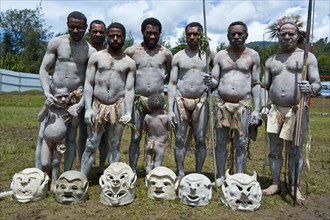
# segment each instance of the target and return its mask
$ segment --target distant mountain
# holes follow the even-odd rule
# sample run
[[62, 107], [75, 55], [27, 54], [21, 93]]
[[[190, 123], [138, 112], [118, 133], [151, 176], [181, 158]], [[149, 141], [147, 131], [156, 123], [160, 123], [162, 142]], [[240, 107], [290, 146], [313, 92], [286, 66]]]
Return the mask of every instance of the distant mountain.
[[266, 41], [253, 41], [255, 42], [246, 43], [246, 46], [249, 47], [253, 48], [254, 47], [259, 47], [263, 48], [265, 45], [265, 49], [266, 48], [275, 44], [276, 44], [276, 42]]

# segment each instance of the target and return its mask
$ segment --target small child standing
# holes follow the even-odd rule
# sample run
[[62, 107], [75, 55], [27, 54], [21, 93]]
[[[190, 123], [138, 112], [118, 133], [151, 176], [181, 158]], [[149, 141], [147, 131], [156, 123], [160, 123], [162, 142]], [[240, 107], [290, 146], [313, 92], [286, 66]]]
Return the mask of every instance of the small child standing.
[[164, 114], [165, 104], [165, 99], [163, 95], [153, 95], [148, 98], [148, 105], [150, 113], [145, 116], [143, 124], [143, 129], [148, 132], [147, 151], [147, 163], [146, 172], [147, 174], [154, 168], [161, 166], [164, 158], [164, 150], [168, 137], [168, 133], [171, 129], [171, 123], [169, 118], [167, 114]]
[[41, 111], [37, 116], [37, 120], [42, 123], [45, 119], [45, 127], [43, 133], [43, 138], [41, 150], [41, 166], [43, 171], [47, 173], [52, 180], [51, 183], [51, 191], [55, 190], [55, 182], [59, 176], [60, 170], [60, 165], [61, 155], [66, 149], [65, 143], [66, 141], [67, 127], [69, 123], [76, 122], [77, 118], [72, 116], [68, 111], [69, 106], [68, 104], [70, 99], [69, 97], [69, 93], [66, 88], [54, 88], [54, 96], [57, 100], [50, 99], [46, 99], [45, 103]]

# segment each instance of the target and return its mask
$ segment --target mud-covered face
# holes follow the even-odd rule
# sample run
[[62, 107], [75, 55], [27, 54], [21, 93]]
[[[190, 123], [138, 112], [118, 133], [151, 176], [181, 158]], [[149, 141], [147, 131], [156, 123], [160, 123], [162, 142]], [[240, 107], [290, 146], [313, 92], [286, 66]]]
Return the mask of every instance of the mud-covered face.
[[99, 182], [101, 189], [100, 199], [101, 203], [110, 206], [120, 206], [128, 204], [133, 202], [136, 193], [136, 189], [135, 185], [137, 177], [129, 166], [125, 163], [119, 162], [115, 162], [110, 165], [104, 172], [104, 174], [100, 176]]
[[286, 24], [282, 26], [281, 26], [278, 37], [279, 39], [279, 43], [281, 47], [284, 51], [290, 51], [294, 50], [297, 46], [297, 43], [299, 39], [298, 31], [297, 27], [291, 24]]
[[83, 38], [87, 27], [85, 22], [83, 19], [69, 18], [69, 20], [67, 23], [68, 31], [71, 38], [75, 41], [79, 41]]
[[16, 173], [13, 177], [11, 184], [11, 189], [13, 192], [13, 196], [15, 200], [15, 201], [25, 203], [27, 202], [40, 200], [46, 197], [47, 195], [49, 178], [48, 175], [41, 171], [40, 169], [36, 168], [27, 168], [18, 173]]
[[88, 199], [88, 190], [89, 186], [87, 178], [84, 174], [78, 171], [72, 170], [64, 172], [57, 180], [56, 183], [55, 193], [55, 197], [56, 201], [62, 204], [76, 204], [84, 202]]
[[230, 175], [227, 170], [225, 180], [222, 186], [222, 190], [223, 192], [221, 200], [225, 205], [233, 210], [254, 211], [260, 207], [261, 197], [262, 199], [262, 193], [260, 185], [257, 181], [257, 176], [255, 171], [253, 177], [246, 174], [241, 173]]
[[169, 168], [160, 166], [160, 167], [155, 168], [152, 170], [150, 172], [146, 177], [147, 194], [149, 198], [158, 200], [163, 199], [175, 199], [176, 197], [176, 183], [175, 185], [176, 174], [171, 170]]
[[185, 176], [181, 179], [179, 189], [179, 197], [182, 203], [187, 205], [196, 206], [200, 206], [207, 205], [210, 201], [212, 197], [212, 189], [210, 180], [204, 175], [202, 174], [197, 173], [193, 173]]
[[235, 25], [231, 27], [230, 26], [230, 30], [228, 34], [227, 33], [227, 37], [230, 43], [231, 47], [238, 48], [239, 48], [243, 47], [248, 36], [248, 33], [246, 33], [245, 28], [243, 25]]
[[145, 29], [143, 33], [142, 31], [144, 43], [147, 48], [149, 49], [153, 49], [157, 44], [159, 40], [160, 36], [159, 26], [148, 24]]

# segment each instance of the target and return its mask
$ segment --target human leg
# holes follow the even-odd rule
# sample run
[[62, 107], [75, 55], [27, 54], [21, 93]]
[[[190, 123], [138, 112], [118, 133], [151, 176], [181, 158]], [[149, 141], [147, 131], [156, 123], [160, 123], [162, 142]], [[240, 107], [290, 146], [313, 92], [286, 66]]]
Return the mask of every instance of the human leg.
[[230, 129], [226, 127], [222, 128], [217, 128], [216, 131], [216, 146], [215, 151], [216, 161], [218, 173], [217, 182], [217, 186], [221, 186], [224, 180], [226, 164], [227, 156], [227, 144], [229, 140], [229, 133]]
[[105, 168], [106, 160], [109, 153], [109, 144], [107, 140], [108, 139], [106, 134], [102, 134], [104, 135], [101, 138], [101, 140], [99, 146], [98, 145], [99, 151], [99, 159], [100, 157], [99, 166], [99, 172], [102, 174]]
[[154, 142], [152, 141], [148, 141], [147, 146], [146, 155], [147, 159], [146, 174], [150, 174], [149, 173], [154, 167], [154, 161], [155, 157], [154, 159], [155, 154], [154, 147]]
[[46, 173], [47, 173], [48, 176], [51, 177], [51, 171], [52, 167], [51, 163], [51, 150], [52, 146], [48, 146], [45, 140], [42, 141], [41, 150], [40, 160], [41, 170]]
[[93, 128], [92, 132], [91, 136], [90, 136], [87, 138], [85, 150], [82, 156], [81, 167], [81, 172], [85, 174], [87, 176], [89, 173], [91, 168], [95, 161], [95, 154], [97, 146], [99, 146], [100, 140], [104, 132], [104, 129], [102, 129], [98, 131], [95, 131]]
[[76, 139], [79, 122], [77, 118], [74, 118], [70, 124], [68, 126], [66, 138], [66, 145], [67, 147], [65, 152], [64, 153], [64, 171], [67, 171], [72, 169], [73, 164], [76, 154]]
[[208, 106], [204, 104], [201, 108], [199, 114], [199, 116], [196, 122], [193, 121], [193, 126], [195, 139], [196, 143], [195, 152], [196, 163], [195, 170], [197, 173], [201, 173], [206, 157], [206, 144], [205, 139], [207, 127], [208, 119]]
[[40, 124], [38, 135], [38, 139], [35, 152], [35, 167], [41, 169], [42, 169], [41, 162], [41, 152], [43, 141], [43, 135], [45, 127], [45, 120], [43, 120]]
[[[188, 124], [188, 120], [182, 120], [180, 114], [180, 113], [176, 103], [174, 106], [174, 112], [177, 117], [177, 123], [175, 126], [175, 139], [174, 152], [175, 160], [177, 168], [177, 175], [179, 178], [184, 176], [184, 163], [186, 152], [186, 148], [185, 143], [187, 132]], [[188, 113], [186, 109], [186, 115], [189, 116], [189, 111]]]
[[133, 124], [135, 124], [137, 131], [136, 130], [132, 128], [131, 131], [131, 139], [129, 147], [129, 160], [130, 166], [135, 174], [136, 172], [136, 170], [139, 156], [140, 152], [140, 148], [139, 146], [142, 136], [142, 124], [145, 114], [141, 113], [134, 107], [132, 120]]
[[52, 173], [51, 188], [50, 188], [52, 193], [53, 192], [55, 191], [56, 181], [58, 179], [60, 172], [60, 165], [61, 157], [61, 153], [55, 149], [52, 156]]
[[280, 177], [283, 160], [282, 152], [283, 146], [283, 141], [279, 136], [278, 134], [270, 133], [268, 133], [270, 142], [270, 147], [269, 162], [271, 171], [272, 181], [272, 185], [268, 187], [269, 188], [263, 190], [263, 194], [266, 195], [273, 195], [280, 192]]
[[106, 128], [107, 138], [107, 142], [109, 147], [108, 158], [110, 164], [115, 162], [119, 162], [120, 160], [120, 145], [123, 132], [123, 126], [122, 124], [118, 122], [113, 125], [107, 125], [108, 127]]
[[79, 115], [79, 128], [78, 145], [78, 153], [79, 161], [81, 164], [82, 156], [82, 155], [85, 149], [87, 136], [87, 126], [84, 120], [84, 116], [85, 110], [83, 109], [81, 113]]
[[[303, 144], [305, 139], [306, 132], [308, 128], [307, 107], [303, 109], [303, 111], [301, 124], [300, 131], [301, 135], [300, 136], [300, 144], [301, 145], [297, 146], [294, 145], [294, 141], [289, 143], [288, 146], [288, 166], [289, 174], [288, 172], [289, 177], [288, 178], [291, 192], [291, 196], [294, 197], [294, 185], [295, 175], [297, 175], [297, 186], [296, 203], [299, 204], [305, 204], [306, 200], [305, 199], [302, 195], [300, 191], [301, 174], [303, 169], [302, 147]], [[297, 174], [294, 173], [297, 171]]]
[[247, 153], [247, 147], [248, 123], [249, 111], [246, 109], [245, 108], [242, 114], [241, 121], [242, 135], [239, 135], [238, 131], [236, 129], [234, 132], [234, 136], [236, 151], [235, 155], [236, 167], [236, 172], [239, 173], [244, 173], [245, 167], [246, 167]]

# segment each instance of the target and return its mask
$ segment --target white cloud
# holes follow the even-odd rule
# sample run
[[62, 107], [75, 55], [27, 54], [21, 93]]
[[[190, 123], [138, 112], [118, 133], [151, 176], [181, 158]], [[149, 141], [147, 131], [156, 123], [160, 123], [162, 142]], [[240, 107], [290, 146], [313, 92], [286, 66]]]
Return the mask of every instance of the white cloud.
[[[82, 1], [72, 0], [44, 0], [42, 3], [42, 10], [44, 14], [44, 18], [48, 26], [52, 26], [52, 31], [58, 33], [66, 31], [66, 17], [71, 11], [78, 10], [85, 14], [89, 22], [95, 19], [103, 20], [107, 25], [114, 21], [123, 23], [128, 31], [132, 32], [136, 42], [140, 42], [142, 38], [140, 30], [141, 22], [146, 18], [152, 16], [158, 18], [161, 22], [163, 26], [163, 35], [169, 39], [173, 47], [182, 35], [183, 29], [182, 25], [192, 21], [197, 21], [204, 25], [203, 18], [203, 8], [202, 0], [197, 1], [183, 0], [131, 0], [127, 1], [115, 0]], [[226, 35], [228, 25], [233, 21], [240, 20], [244, 22], [248, 25], [249, 35], [247, 42], [258, 41], [262, 41], [268, 25], [283, 16], [295, 13], [301, 14], [303, 20], [307, 21], [307, 13], [308, 1], [294, 0], [248, 0], [244, 1], [238, 0], [206, 0], [206, 12], [208, 36], [212, 39], [211, 46], [214, 51], [219, 42], [228, 43]], [[329, 23], [329, 17], [330, 5], [328, 0], [317, 0], [315, 5], [314, 36], [314, 43], [321, 38], [327, 37], [330, 38]], [[10, 9], [34, 9], [41, 2], [33, 0], [24, 1], [8, 0], [0, 0], [0, 6], [1, 12]]]

